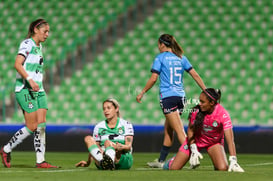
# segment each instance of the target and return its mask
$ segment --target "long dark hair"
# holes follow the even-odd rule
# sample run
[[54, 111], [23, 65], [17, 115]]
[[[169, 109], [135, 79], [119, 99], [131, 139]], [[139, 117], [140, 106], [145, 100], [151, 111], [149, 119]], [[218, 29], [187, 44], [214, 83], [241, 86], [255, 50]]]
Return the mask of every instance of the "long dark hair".
[[28, 35], [27, 33], [27, 38], [30, 38], [35, 34], [34, 29], [37, 28], [39, 29], [42, 25], [47, 24], [49, 23], [45, 20], [43, 19], [38, 19], [32, 22], [31, 23], [29, 26]]
[[[194, 139], [195, 134], [203, 128], [203, 123], [205, 115], [206, 117], [207, 112], [202, 112], [199, 105], [198, 105], [194, 107], [193, 106], [191, 113], [189, 115], [188, 120], [190, 120], [192, 116], [192, 113], [197, 111], [197, 115], [196, 115], [194, 123], [191, 127], [191, 128], [193, 131], [193, 137], [189, 139], [189, 144], [191, 140]], [[219, 102], [220, 102], [221, 95], [221, 91], [218, 89], [210, 88], [208, 88], [202, 91], [202, 93], [204, 93], [209, 101], [210, 102], [214, 102], [215, 104]]]
[[171, 48], [173, 53], [179, 57], [181, 58], [183, 53], [185, 52], [183, 50], [177, 42], [175, 38], [171, 35], [167, 34], [162, 34], [159, 38], [158, 42], [159, 40], [159, 42], [164, 44], [167, 47]]

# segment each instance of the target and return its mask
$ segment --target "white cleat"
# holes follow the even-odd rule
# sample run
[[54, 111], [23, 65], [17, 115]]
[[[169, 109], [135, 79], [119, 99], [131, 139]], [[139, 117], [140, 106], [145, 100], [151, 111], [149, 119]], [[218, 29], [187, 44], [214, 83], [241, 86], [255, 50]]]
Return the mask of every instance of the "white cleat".
[[159, 162], [158, 159], [155, 159], [155, 160], [151, 162], [147, 162], [147, 165], [152, 168], [163, 168], [164, 162]]

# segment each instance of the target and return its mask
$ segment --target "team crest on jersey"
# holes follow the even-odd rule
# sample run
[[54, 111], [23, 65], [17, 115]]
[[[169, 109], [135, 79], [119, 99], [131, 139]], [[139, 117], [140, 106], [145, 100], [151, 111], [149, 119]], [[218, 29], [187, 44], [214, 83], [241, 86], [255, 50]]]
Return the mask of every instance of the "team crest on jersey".
[[34, 107], [32, 103], [30, 102], [29, 101], [28, 108], [32, 109]]
[[212, 125], [214, 126], [212, 127], [217, 127], [218, 125], [217, 121], [215, 120]]
[[119, 134], [123, 134], [124, 132], [122, 128], [119, 128], [118, 130]]

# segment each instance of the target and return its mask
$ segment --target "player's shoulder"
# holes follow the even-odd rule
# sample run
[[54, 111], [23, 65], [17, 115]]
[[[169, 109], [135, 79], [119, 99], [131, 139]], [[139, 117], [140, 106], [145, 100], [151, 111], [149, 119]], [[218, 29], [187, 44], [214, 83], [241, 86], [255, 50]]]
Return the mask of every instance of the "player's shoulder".
[[121, 124], [126, 125], [131, 125], [133, 124], [129, 121], [122, 118], [119, 119], [119, 120]]
[[21, 41], [21, 43], [23, 43], [27, 45], [32, 45], [33, 44], [33, 40], [30, 38], [28, 38]]
[[160, 58], [160, 59], [165, 57], [169, 55], [171, 53], [169, 52], [165, 51], [167, 52], [161, 52], [156, 55], [156, 58]]
[[98, 128], [98, 127], [102, 128], [100, 127], [105, 127], [106, 123], [105, 124], [105, 120], [103, 120], [99, 122], [94, 126]]
[[186, 55], [183, 54], [181, 60], [182, 61], [189, 61], [189, 60]]
[[34, 45], [33, 40], [32, 40], [29, 38], [22, 40], [20, 44], [20, 46], [27, 47], [32, 47]]
[[224, 108], [224, 106], [218, 103], [216, 106], [216, 113], [220, 116], [224, 115], [228, 116], [229, 115], [228, 111]]

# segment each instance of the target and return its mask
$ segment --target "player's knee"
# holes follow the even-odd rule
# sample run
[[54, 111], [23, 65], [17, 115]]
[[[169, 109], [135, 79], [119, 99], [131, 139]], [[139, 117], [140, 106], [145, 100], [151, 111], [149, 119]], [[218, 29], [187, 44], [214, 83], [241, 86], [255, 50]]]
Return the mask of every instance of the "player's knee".
[[88, 135], [89, 136], [85, 136], [84, 141], [86, 143], [94, 142], [92, 141], [94, 140], [92, 136]]
[[222, 171], [227, 171], [228, 170], [228, 166], [224, 164], [220, 165], [219, 164], [216, 168], [215, 166], [215, 170]]
[[30, 131], [35, 132], [37, 129], [37, 124], [28, 125], [28, 123], [26, 126]]
[[112, 142], [109, 140], [107, 140], [104, 142], [104, 146], [107, 147], [112, 146]]

